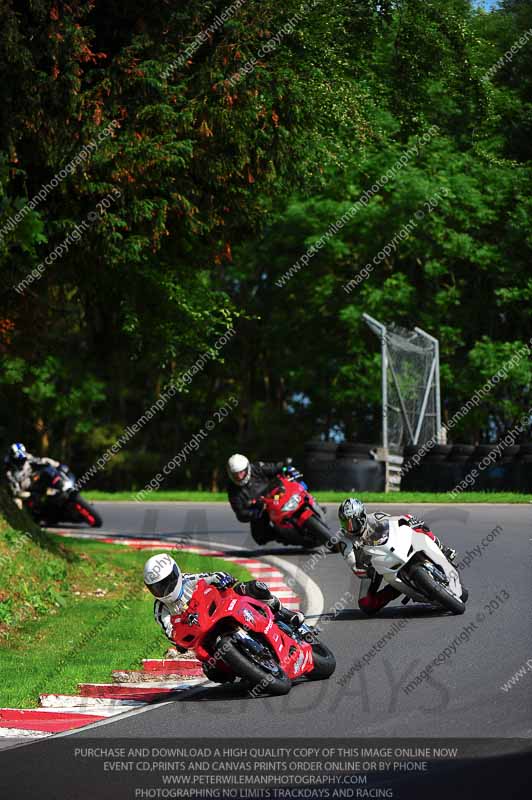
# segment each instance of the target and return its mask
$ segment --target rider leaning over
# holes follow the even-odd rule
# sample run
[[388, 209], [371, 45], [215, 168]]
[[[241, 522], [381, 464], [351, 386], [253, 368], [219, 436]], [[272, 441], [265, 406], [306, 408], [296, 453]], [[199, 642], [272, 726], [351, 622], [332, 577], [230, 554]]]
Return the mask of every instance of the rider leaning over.
[[248, 458], [241, 454], [233, 454], [227, 461], [227, 471], [229, 479], [228, 490], [228, 498], [231, 506], [239, 522], [250, 522], [252, 539], [260, 545], [264, 544], [274, 538], [268, 515], [263, 506], [258, 500], [267, 488], [269, 481], [282, 471], [287, 475], [294, 475], [298, 470], [284, 462], [250, 462]]
[[29, 497], [33, 478], [37, 467], [49, 465], [56, 468], [60, 467], [60, 462], [46, 457], [38, 457], [28, 452], [23, 443], [13, 443], [4, 458], [5, 475], [12, 492], [15, 501], [19, 508], [22, 508], [22, 499]]
[[[272, 594], [266, 584], [261, 581], [253, 580], [243, 582], [226, 572], [183, 573], [173, 558], [167, 552], [149, 557], [144, 568], [144, 584], [155, 597], [154, 608], [154, 615], [157, 622], [178, 651], [186, 653], [186, 648], [178, 647], [173, 640], [173, 625], [186, 610], [199, 581], [203, 580], [220, 590], [231, 588], [238, 594], [260, 600], [268, 605], [274, 614], [276, 620], [282, 621], [294, 628], [300, 627], [304, 621], [304, 616], [301, 612], [289, 610], [282, 605], [278, 597]], [[224, 682], [228, 679], [226, 673], [204, 663], [203, 668], [207, 678], [217, 682]]]
[[[382, 523], [392, 516], [383, 512], [367, 513], [363, 503], [357, 498], [349, 497], [340, 504], [338, 515], [341, 527], [334, 540], [352, 571], [361, 581], [359, 596], [359, 608], [368, 615], [374, 614], [401, 594], [389, 585], [379, 591], [382, 578], [372, 567], [369, 558], [362, 549], [364, 544], [379, 544], [386, 533], [386, 526]], [[456, 557], [456, 551], [452, 548], [443, 545], [424, 521], [409, 514], [405, 514], [394, 517], [399, 526], [406, 526], [426, 535], [436, 543], [451, 564]], [[466, 599], [467, 592], [465, 588], [462, 599]]]

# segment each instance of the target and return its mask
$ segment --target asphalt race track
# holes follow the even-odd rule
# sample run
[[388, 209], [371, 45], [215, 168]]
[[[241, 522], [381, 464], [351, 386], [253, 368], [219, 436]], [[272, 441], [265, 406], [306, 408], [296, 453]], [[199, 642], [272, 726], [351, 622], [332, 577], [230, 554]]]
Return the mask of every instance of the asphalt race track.
[[[410, 506], [410, 509], [427, 520], [444, 541], [459, 550], [458, 563], [477, 546], [481, 547], [460, 572], [464, 583], [471, 590], [466, 614], [455, 617], [418, 606], [394, 604], [383, 610], [377, 618], [365, 618], [357, 608], [358, 580], [351, 576], [340, 556], [330, 555], [316, 562], [310, 574], [323, 591], [325, 606], [321, 624], [324, 640], [337, 655], [337, 671], [329, 681], [296, 685], [288, 697], [260, 699], [244, 698], [228, 686], [197, 691], [189, 699], [150, 707], [149, 711], [90, 729], [90, 736], [164, 737], [186, 735], [187, 729], [198, 737], [284, 737], [306, 735], [321, 737], [532, 737], [532, 671], [506, 692], [500, 688], [532, 655], [532, 626], [530, 608], [532, 527], [530, 506], [511, 505]], [[247, 551], [275, 553], [304, 569], [312, 555], [278, 547], [256, 549], [246, 526], [239, 523], [225, 504], [127, 503], [103, 503], [98, 506], [104, 518], [104, 528], [125, 534], [166, 536], [220, 543]], [[404, 688], [455, 639], [455, 647], [444, 663], [435, 666], [429, 677], [407, 693]], [[330, 505], [327, 515], [334, 526], [336, 509]], [[371, 649], [388, 633], [392, 634], [375, 649]], [[341, 611], [332, 615], [327, 612], [336, 605]], [[366, 664], [355, 663], [366, 654]], [[392, 513], [406, 510], [394, 505]], [[497, 528], [490, 541], [485, 540]]]
[[[236, 522], [228, 506], [217, 504], [173, 504], [101, 503], [105, 532], [221, 545], [229, 553], [274, 553], [302, 570], [306, 568], [323, 593], [322, 638], [336, 652], [337, 670], [329, 681], [296, 684], [287, 697], [254, 698], [231, 687], [193, 688], [184, 694], [75, 731], [0, 751], [0, 793], [2, 797], [83, 800], [118, 800], [136, 797], [207, 797], [169, 786], [150, 772], [142, 785], [140, 773], [105, 773], [103, 758], [76, 758], [77, 748], [135, 746], [152, 752], [154, 742], [172, 746], [277, 746], [310, 747], [365, 745], [395, 749], [459, 744], [456, 755], [432, 764], [428, 774], [383, 773], [376, 788], [347, 789], [347, 794], [294, 789], [291, 794], [250, 791], [226, 795], [223, 788], [215, 797], [393, 797], [399, 800], [448, 800], [449, 795], [457, 800], [525, 797], [529, 794], [532, 762], [532, 668], [530, 600], [531, 545], [530, 508], [523, 505], [417, 506], [409, 509], [426, 519], [444, 540], [458, 549], [462, 579], [471, 592], [466, 614], [455, 617], [423, 607], [395, 603], [375, 618], [366, 618], [357, 610], [358, 583], [337, 554], [313, 559], [311, 554], [278, 547], [255, 549], [246, 527]], [[413, 688], [411, 681], [446, 648], [449, 656]], [[507, 692], [500, 688], [524, 665], [524, 674]], [[176, 775], [196, 776], [195, 767], [179, 767]], [[332, 525], [336, 509], [328, 507]]]

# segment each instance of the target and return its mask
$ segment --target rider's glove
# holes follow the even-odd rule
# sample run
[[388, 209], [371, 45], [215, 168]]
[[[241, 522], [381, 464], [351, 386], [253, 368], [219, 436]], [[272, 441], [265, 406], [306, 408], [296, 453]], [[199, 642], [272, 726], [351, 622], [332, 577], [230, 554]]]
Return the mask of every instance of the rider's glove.
[[253, 502], [249, 507], [250, 520], [258, 520], [262, 516], [263, 512], [263, 507], [262, 503], [258, 502]]
[[300, 475], [299, 470], [290, 464], [289, 466], [284, 466], [282, 472], [283, 470], [284, 475], [289, 477], [294, 478]]
[[223, 589], [234, 586], [237, 581], [233, 576], [228, 573], [221, 572], [217, 572], [215, 575], [215, 579], [211, 582], [215, 587], [219, 589]]
[[406, 515], [406, 523], [409, 527], [414, 528], [420, 528], [425, 531], [430, 531], [429, 527], [423, 520], [412, 515]]

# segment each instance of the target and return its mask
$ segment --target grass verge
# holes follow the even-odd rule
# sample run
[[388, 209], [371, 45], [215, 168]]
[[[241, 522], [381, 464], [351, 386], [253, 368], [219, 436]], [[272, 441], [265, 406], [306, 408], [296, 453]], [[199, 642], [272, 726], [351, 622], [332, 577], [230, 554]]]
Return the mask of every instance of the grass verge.
[[[52, 535], [46, 537], [46, 545], [11, 529], [0, 519], [0, 612], [5, 617], [0, 625], [0, 707], [37, 707], [39, 693], [75, 693], [79, 682], [110, 682], [112, 670], [138, 668], [143, 657], [163, 657], [169, 643], [152, 617], [153, 599], [142, 584], [142, 567], [148, 555], [145, 551], [84, 540], [65, 540]], [[252, 577], [246, 569], [222, 560], [179, 551], [179, 563], [186, 572], [228, 570], [243, 580]], [[23, 545], [13, 552], [13, 542], [22, 541]]]
[[[450, 504], [465, 503], [532, 503], [532, 493], [522, 494], [510, 492], [464, 492], [454, 499], [447, 493], [421, 492], [408, 492], [386, 493], [318, 491], [314, 494], [322, 502], [340, 502], [349, 494], [355, 494], [365, 502], [370, 503], [395, 503], [399, 504], [420, 503], [446, 503]], [[227, 502], [227, 494], [223, 492], [191, 491], [170, 491], [152, 492], [146, 496], [145, 502]], [[88, 500], [97, 501], [134, 501], [134, 492], [111, 492], [93, 491], [84, 493]]]

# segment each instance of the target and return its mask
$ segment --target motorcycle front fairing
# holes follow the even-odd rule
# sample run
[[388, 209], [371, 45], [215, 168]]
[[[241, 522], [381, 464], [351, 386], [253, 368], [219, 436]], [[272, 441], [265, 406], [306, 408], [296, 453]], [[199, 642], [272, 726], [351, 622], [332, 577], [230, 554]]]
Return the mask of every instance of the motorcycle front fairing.
[[200, 580], [185, 612], [173, 621], [173, 637], [176, 644], [194, 650], [200, 661], [207, 662], [213, 655], [215, 642], [221, 634], [233, 630], [238, 636], [252, 640], [251, 633], [257, 634], [270, 645], [272, 653], [276, 654], [281, 667], [290, 678], [298, 677], [313, 669], [312, 647], [307, 642], [298, 642], [288, 635], [276, 625], [272, 611], [266, 604], [247, 596], [240, 595], [228, 588], [222, 591]]
[[451, 591], [458, 597], [463, 593], [457, 571], [450, 564], [432, 538], [423, 533], [404, 525], [399, 526], [397, 520], [383, 520], [388, 529], [385, 536], [382, 528], [377, 538], [367, 545], [363, 545], [363, 551], [370, 557], [372, 566], [389, 583], [400, 592], [419, 601], [421, 595], [405, 581], [398, 575], [413, 558], [418, 559], [421, 552], [442, 571], [448, 580]]
[[33, 475], [31, 488], [33, 493], [44, 498], [54, 497], [60, 494], [76, 494], [75, 478], [72, 472], [66, 467], [62, 466], [58, 469], [50, 465], [39, 468], [35, 475]]
[[377, 531], [371, 533], [369, 539], [362, 546], [363, 553], [370, 558], [371, 565], [378, 574], [382, 575], [384, 579], [400, 591], [404, 591], [402, 582], [397, 576], [399, 571], [409, 559], [410, 538], [401, 535], [397, 526], [384, 519]]
[[68, 467], [61, 464], [58, 471], [61, 477], [61, 491], [67, 493], [77, 494], [76, 477]]
[[290, 480], [279, 474], [276, 486], [272, 486], [268, 493], [264, 495], [264, 500], [271, 522], [279, 529], [291, 530], [295, 527], [301, 528], [309, 517], [316, 513], [321, 514], [316, 502], [303, 485], [297, 481]]

